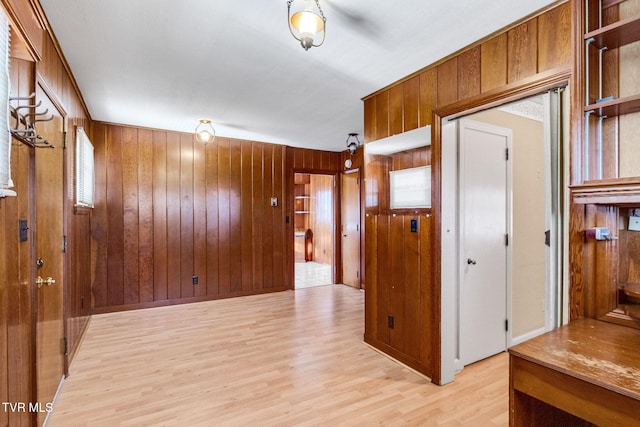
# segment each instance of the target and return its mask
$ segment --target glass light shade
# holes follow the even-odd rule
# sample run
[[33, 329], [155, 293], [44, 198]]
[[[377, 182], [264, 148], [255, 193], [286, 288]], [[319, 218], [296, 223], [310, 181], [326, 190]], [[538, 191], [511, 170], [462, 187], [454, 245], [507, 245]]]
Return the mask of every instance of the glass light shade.
[[[314, 46], [319, 46], [323, 44], [325, 36], [325, 19], [317, 1], [311, 0], [305, 0], [305, 5], [304, 10], [296, 12], [291, 16], [291, 4], [294, 0], [288, 1], [289, 19], [289, 28], [293, 37], [300, 41], [302, 47], [306, 50]], [[315, 35], [322, 33], [321, 39], [319, 43], [314, 43]], [[317, 13], [314, 9], [314, 5], [317, 5]], [[293, 31], [291, 27], [295, 28], [296, 32]]]
[[195, 134], [197, 140], [202, 143], [205, 144], [212, 142], [215, 138], [215, 131], [211, 123], [211, 120], [205, 119], [201, 119], [200, 124], [196, 127]]

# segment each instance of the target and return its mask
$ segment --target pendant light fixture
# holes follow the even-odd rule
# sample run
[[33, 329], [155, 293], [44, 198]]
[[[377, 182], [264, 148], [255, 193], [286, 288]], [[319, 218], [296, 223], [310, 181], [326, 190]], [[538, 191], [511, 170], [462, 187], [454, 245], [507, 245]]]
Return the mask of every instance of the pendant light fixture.
[[357, 147], [361, 145], [361, 144], [358, 137], [358, 133], [349, 133], [346, 141], [346, 145], [348, 150], [351, 155], [354, 155], [357, 149]]
[[215, 137], [215, 130], [212, 125], [212, 121], [208, 119], [200, 119], [198, 125], [195, 130], [195, 135], [197, 140], [203, 144], [207, 144], [214, 141]]
[[[291, 6], [296, 0], [287, 0], [288, 12], [288, 23], [289, 29], [293, 37], [300, 42], [305, 51], [312, 47], [317, 47], [323, 44], [325, 38], [326, 30], [325, 26], [326, 20], [318, 0], [304, 0], [304, 9], [296, 12], [291, 16]], [[315, 43], [316, 35], [322, 33], [319, 43]]]

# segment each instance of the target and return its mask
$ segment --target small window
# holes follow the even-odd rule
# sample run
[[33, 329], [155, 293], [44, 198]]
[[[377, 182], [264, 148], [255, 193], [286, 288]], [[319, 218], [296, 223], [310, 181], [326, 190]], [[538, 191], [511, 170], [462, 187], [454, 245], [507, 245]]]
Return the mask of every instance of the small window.
[[415, 208], [431, 208], [431, 166], [403, 169], [389, 172], [390, 176], [390, 205], [391, 209]]
[[78, 127], [76, 134], [76, 172], [75, 176], [76, 194], [76, 206], [94, 208], [94, 148], [87, 135], [82, 127]]
[[8, 68], [9, 44], [8, 21], [2, 10], [0, 10], [0, 197], [4, 197], [10, 195], [15, 195], [15, 191], [7, 190], [12, 187], [10, 158], [11, 152], [11, 136], [9, 130], [9, 108], [8, 104], [9, 96], [9, 73]]

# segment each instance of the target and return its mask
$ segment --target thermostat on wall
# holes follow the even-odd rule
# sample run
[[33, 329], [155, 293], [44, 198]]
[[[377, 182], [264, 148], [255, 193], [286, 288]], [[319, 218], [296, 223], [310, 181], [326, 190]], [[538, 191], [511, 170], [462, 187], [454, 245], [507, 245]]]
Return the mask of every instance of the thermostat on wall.
[[628, 230], [635, 231], [640, 231], [640, 217], [635, 216], [631, 216], [629, 219], [629, 221]]

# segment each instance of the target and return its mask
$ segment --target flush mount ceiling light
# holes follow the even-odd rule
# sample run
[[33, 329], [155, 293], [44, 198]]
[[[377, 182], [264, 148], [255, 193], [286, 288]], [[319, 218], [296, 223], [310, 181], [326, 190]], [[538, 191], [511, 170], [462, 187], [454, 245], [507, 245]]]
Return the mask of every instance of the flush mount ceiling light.
[[[288, 26], [293, 37], [300, 42], [305, 51], [312, 47], [317, 47], [323, 44], [326, 33], [326, 19], [319, 4], [319, 0], [304, 0], [304, 9], [296, 12], [291, 16], [291, 6], [295, 0], [287, 0], [288, 12]], [[322, 33], [319, 43], [314, 43], [315, 36], [320, 33]]]
[[195, 135], [197, 140], [202, 143], [205, 144], [212, 142], [215, 138], [215, 131], [212, 125], [212, 121], [208, 119], [200, 119], [198, 125], [195, 130]]
[[346, 145], [351, 155], [355, 154], [357, 147], [361, 145], [361, 144], [358, 138], [358, 133], [349, 133], [348, 137], [346, 141]]

